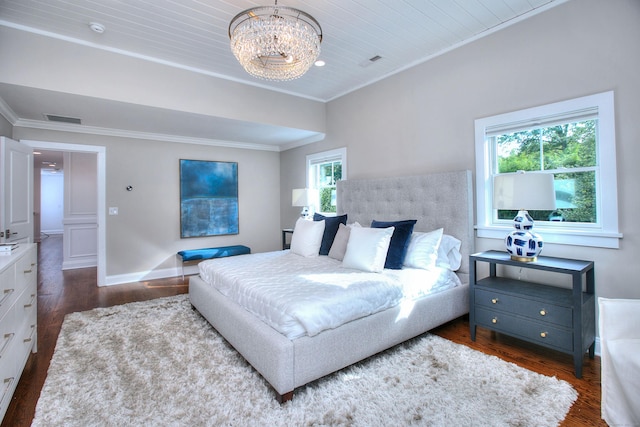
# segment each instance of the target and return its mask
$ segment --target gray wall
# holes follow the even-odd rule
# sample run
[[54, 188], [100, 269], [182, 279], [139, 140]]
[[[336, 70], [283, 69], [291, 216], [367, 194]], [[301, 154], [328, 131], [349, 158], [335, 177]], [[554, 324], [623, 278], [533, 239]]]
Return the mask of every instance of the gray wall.
[[[619, 212], [620, 230], [624, 235], [619, 250], [547, 244], [543, 254], [595, 260], [597, 294], [601, 296], [640, 298], [640, 286], [637, 282], [640, 272], [637, 255], [640, 250], [639, 231], [632, 218], [640, 208], [640, 193], [637, 187], [640, 177], [637, 163], [640, 158], [640, 80], [637, 75], [640, 68], [640, 2], [636, 0], [573, 0], [538, 15], [329, 103], [327, 107], [327, 136], [325, 141], [281, 153], [281, 226], [288, 227], [294, 223], [297, 213], [290, 205], [290, 189], [305, 185], [305, 155], [339, 147], [347, 147], [349, 178], [418, 174], [426, 172], [465, 169], [475, 171], [474, 119], [611, 90], [615, 92]], [[476, 238], [476, 250], [503, 249], [502, 240]]]
[[[280, 248], [279, 178], [280, 161], [278, 152], [224, 148], [199, 145], [140, 140], [20, 128], [15, 128], [14, 137], [18, 139], [102, 146], [106, 147], [106, 207], [119, 207], [119, 216], [106, 216], [107, 235], [106, 240], [106, 277], [124, 276], [147, 272], [152, 273], [177, 267], [175, 252], [185, 249], [240, 244], [249, 246], [256, 253]], [[235, 235], [180, 239], [179, 199], [179, 159], [190, 159], [238, 162], [240, 215], [239, 234]], [[130, 192], [125, 190], [129, 184], [135, 189]]]

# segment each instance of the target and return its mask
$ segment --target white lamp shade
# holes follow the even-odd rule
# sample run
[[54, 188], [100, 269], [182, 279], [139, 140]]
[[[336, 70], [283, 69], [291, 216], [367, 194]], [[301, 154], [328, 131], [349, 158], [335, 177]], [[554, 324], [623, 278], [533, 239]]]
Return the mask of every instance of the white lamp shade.
[[307, 206], [311, 206], [317, 203], [319, 192], [315, 189], [304, 188], [302, 189], [292, 189], [292, 206], [302, 207]]
[[556, 210], [555, 199], [554, 178], [553, 174], [532, 172], [530, 173], [519, 172], [499, 175], [494, 176], [493, 195], [493, 206], [496, 209], [509, 210]]

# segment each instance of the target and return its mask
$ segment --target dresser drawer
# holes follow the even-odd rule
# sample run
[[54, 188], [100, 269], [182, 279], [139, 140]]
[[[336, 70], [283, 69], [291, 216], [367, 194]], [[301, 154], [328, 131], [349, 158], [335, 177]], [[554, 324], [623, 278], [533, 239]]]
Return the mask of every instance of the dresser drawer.
[[23, 291], [19, 297], [18, 301], [16, 304], [16, 312], [17, 318], [21, 324], [33, 324], [36, 322], [37, 314], [37, 295], [35, 287], [31, 287]]
[[15, 266], [11, 266], [0, 273], [0, 319], [2, 319], [16, 300], [18, 293], [16, 292], [15, 279]]
[[[0, 320], [0, 366], [11, 365], [10, 360], [10, 356], [13, 354], [12, 349], [15, 345], [15, 341], [17, 340], [18, 325], [15, 316], [15, 307], [11, 307]], [[0, 378], [1, 381], [4, 378]]]
[[12, 306], [4, 316], [0, 320], [0, 410], [5, 411], [9, 404], [14, 390], [18, 380], [17, 371], [16, 356], [19, 349], [17, 329], [17, 324], [15, 316], [15, 307]]
[[20, 370], [23, 367], [32, 349], [35, 345], [37, 337], [37, 296], [35, 290], [28, 289], [23, 292], [18, 301], [15, 308], [17, 322], [19, 323], [17, 340], [21, 348], [19, 356]]
[[30, 285], [36, 283], [37, 285], [37, 263], [34, 257], [35, 251], [31, 250], [15, 263], [15, 270], [15, 281], [18, 292], [26, 288]]
[[476, 320], [477, 324], [499, 332], [503, 332], [510, 335], [566, 352], [573, 352], [573, 335], [571, 330], [565, 330], [552, 325], [535, 321], [525, 318], [495, 310], [491, 310], [480, 307], [476, 307]]
[[4, 414], [9, 405], [11, 401], [12, 395], [16, 387], [18, 379], [16, 376], [16, 372], [13, 365], [5, 363], [0, 364], [0, 414]]
[[546, 322], [564, 327], [572, 328], [573, 322], [573, 313], [570, 307], [559, 306], [550, 302], [529, 299], [485, 289], [475, 289], [475, 303], [476, 305], [485, 307], [490, 310], [499, 310], [508, 313], [515, 314], [531, 318], [539, 322]]
[[16, 369], [21, 373], [36, 342], [37, 336], [37, 328], [35, 324], [26, 325], [19, 331], [16, 345], [19, 349], [16, 353], [16, 362], [17, 364]]

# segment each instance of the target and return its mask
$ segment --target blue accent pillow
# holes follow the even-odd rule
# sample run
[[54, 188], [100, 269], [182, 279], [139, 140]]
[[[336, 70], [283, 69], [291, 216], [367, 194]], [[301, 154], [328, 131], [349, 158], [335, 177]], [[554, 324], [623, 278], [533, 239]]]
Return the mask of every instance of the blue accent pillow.
[[384, 268], [393, 269], [402, 269], [412, 232], [417, 220], [389, 221], [379, 221], [373, 220], [371, 224], [371, 228], [380, 228], [395, 227], [388, 250]]
[[325, 221], [325, 227], [319, 253], [319, 255], [328, 255], [335, 238], [340, 223], [346, 225], [347, 219], [347, 214], [342, 215], [338, 216], [325, 216], [314, 212], [313, 221]]

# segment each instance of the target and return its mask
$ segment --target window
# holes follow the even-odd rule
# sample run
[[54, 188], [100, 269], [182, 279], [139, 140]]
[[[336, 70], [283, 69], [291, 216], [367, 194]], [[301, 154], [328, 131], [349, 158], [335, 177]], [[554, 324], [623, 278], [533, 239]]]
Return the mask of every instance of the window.
[[535, 230], [543, 236], [545, 242], [614, 248], [618, 248], [621, 235], [618, 231], [617, 194], [613, 92], [599, 94], [476, 120], [475, 124], [478, 237], [503, 238], [512, 226], [511, 221], [517, 212], [492, 209], [492, 184], [494, 175], [519, 171], [540, 171], [553, 174], [556, 194], [556, 211], [529, 211], [535, 221]]
[[319, 199], [315, 209], [317, 212], [325, 214], [332, 213], [336, 213], [336, 184], [338, 180], [346, 179], [346, 147], [307, 156], [307, 187], [318, 189], [319, 193]]

